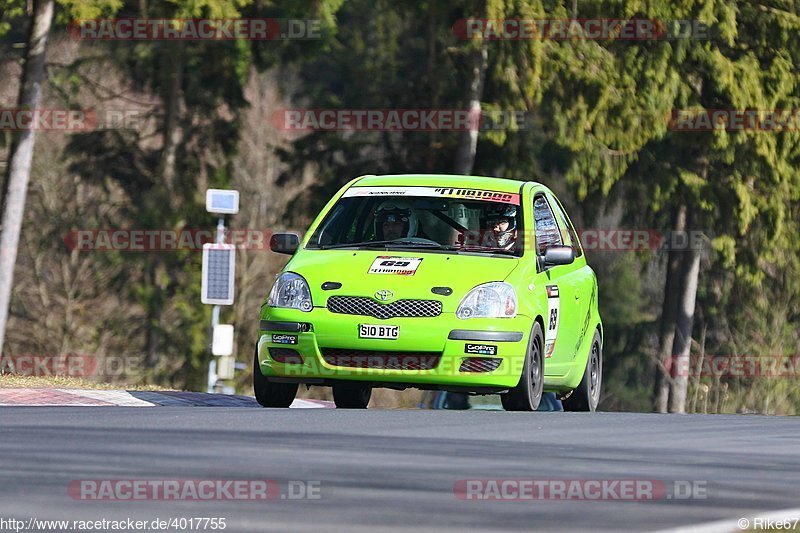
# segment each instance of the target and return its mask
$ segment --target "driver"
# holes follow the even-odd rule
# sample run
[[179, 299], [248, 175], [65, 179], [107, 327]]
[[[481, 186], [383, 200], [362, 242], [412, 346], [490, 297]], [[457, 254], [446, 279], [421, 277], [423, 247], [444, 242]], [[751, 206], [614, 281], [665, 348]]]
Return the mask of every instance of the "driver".
[[406, 201], [402, 200], [387, 200], [380, 205], [376, 211], [375, 218], [375, 231], [376, 239], [381, 240], [394, 240], [416, 236], [418, 225], [418, 218], [410, 204]]
[[486, 214], [483, 219], [482, 225], [485, 230], [482, 245], [507, 250], [512, 250], [515, 245], [517, 237], [516, 221], [517, 207], [513, 205], [508, 205], [498, 208], [490, 209]]

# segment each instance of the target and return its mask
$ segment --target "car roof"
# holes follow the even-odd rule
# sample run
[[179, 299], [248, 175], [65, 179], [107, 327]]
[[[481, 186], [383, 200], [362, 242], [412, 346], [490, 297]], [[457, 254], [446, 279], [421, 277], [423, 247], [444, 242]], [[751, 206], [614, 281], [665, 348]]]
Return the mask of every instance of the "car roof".
[[480, 176], [447, 175], [439, 174], [398, 174], [396, 175], [371, 175], [363, 176], [353, 184], [353, 187], [380, 186], [414, 186], [471, 188], [491, 190], [501, 192], [517, 193], [524, 184], [529, 183], [539, 184], [531, 182], [492, 177]]

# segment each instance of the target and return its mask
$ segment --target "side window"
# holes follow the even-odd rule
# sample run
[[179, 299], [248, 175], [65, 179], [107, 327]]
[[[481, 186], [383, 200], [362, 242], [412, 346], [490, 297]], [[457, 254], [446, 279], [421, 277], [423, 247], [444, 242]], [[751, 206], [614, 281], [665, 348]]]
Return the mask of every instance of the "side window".
[[553, 245], [561, 245], [563, 241], [552, 211], [547, 200], [543, 194], [539, 194], [534, 199], [534, 211], [535, 231], [537, 251], [537, 255], [543, 255], [546, 248]]
[[582, 250], [578, 236], [562, 207], [559, 202], [556, 200], [551, 202], [554, 208], [555, 214], [564, 237], [565, 244], [572, 247], [576, 257], [580, 257], [582, 254]]

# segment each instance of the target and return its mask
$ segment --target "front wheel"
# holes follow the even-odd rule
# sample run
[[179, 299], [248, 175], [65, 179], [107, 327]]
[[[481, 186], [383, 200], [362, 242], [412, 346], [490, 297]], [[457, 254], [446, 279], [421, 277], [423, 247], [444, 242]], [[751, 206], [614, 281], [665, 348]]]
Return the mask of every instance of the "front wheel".
[[602, 345], [599, 331], [596, 330], [593, 339], [589, 356], [582, 380], [578, 386], [569, 397], [563, 400], [563, 406], [565, 411], [572, 411], [595, 412], [598, 404], [601, 390], [602, 380]]
[[344, 383], [333, 385], [333, 396], [335, 404], [337, 408], [366, 409], [371, 397], [372, 387], [368, 385], [356, 382]]
[[282, 383], [269, 382], [266, 377], [262, 374], [258, 359], [258, 347], [256, 346], [254, 358], [253, 375], [253, 385], [254, 393], [258, 403], [263, 407], [271, 407], [288, 408], [294, 400], [298, 389], [298, 384]]
[[522, 373], [518, 385], [506, 393], [501, 395], [501, 401], [505, 411], [535, 411], [538, 407], [542, 398], [544, 377], [543, 337], [540, 325], [536, 322], [533, 327], [530, 338]]

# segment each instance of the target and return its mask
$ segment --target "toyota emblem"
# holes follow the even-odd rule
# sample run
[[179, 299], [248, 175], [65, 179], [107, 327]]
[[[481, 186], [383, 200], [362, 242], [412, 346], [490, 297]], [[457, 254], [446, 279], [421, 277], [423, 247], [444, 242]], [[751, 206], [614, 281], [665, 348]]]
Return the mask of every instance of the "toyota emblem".
[[380, 301], [387, 301], [393, 298], [394, 296], [393, 292], [389, 290], [380, 290], [375, 293], [375, 298]]

